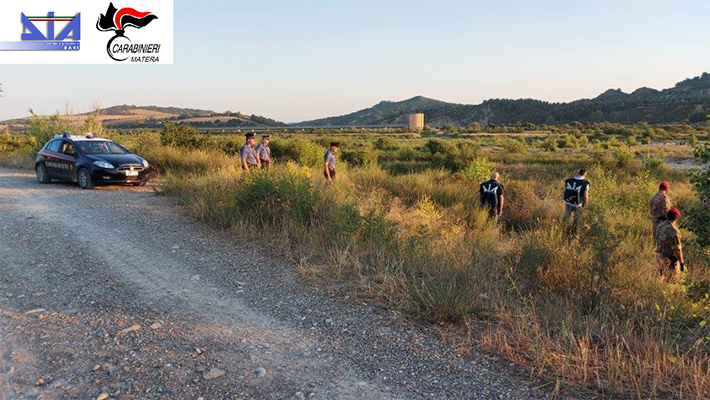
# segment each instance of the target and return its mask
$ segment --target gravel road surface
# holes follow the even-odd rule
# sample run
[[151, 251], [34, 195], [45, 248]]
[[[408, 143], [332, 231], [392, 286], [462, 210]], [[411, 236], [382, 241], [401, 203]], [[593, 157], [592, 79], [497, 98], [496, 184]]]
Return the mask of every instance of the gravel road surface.
[[0, 399], [403, 399], [538, 399], [547, 395], [531, 389], [514, 368], [477, 353], [461, 358], [440, 340], [432, 328], [407, 325], [387, 310], [329, 294], [327, 289], [300, 282], [293, 264], [259, 248], [258, 243], [242, 240], [184, 215], [169, 197], [155, 195], [152, 189], [103, 188], [85, 191], [69, 184], [39, 185], [31, 171], [0, 169]]

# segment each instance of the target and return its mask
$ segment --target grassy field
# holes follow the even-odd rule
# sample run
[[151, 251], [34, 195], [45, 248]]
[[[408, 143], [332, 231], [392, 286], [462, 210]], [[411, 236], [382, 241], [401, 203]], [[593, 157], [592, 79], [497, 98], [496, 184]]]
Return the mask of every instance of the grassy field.
[[[248, 237], [250, 231], [271, 232], [272, 245], [288, 250], [304, 280], [353, 296], [364, 296], [410, 316], [415, 323], [438, 323], [462, 354], [475, 345], [504, 356], [549, 383], [557, 392], [580, 397], [706, 399], [710, 394], [710, 251], [703, 229], [708, 212], [691, 180], [693, 148], [708, 142], [708, 127], [597, 124], [592, 126], [544, 127], [531, 131], [471, 133], [460, 132], [388, 135], [366, 132], [338, 135], [274, 133], [271, 148], [277, 164], [270, 172], [243, 173], [234, 155], [244, 140], [238, 135], [204, 136], [180, 127], [167, 127], [163, 132], [105, 133], [145, 157], [161, 174], [160, 184], [165, 193], [178, 199], [192, 215]], [[681, 281], [668, 283], [658, 279], [647, 204], [662, 179], [672, 182], [670, 198], [685, 213], [681, 220], [688, 271]], [[592, 187], [590, 205], [576, 234], [563, 222], [562, 181], [587, 166]], [[494, 170], [499, 172], [507, 194], [506, 209], [499, 228], [478, 208], [477, 185]], [[33, 165], [27, 155], [40, 144], [42, 130], [58, 128], [49, 122], [27, 136], [4, 135], [0, 142], [0, 164], [16, 166]], [[341, 141], [337, 181], [326, 185], [321, 173], [323, 151], [332, 137]], [[667, 168], [669, 162], [687, 166], [690, 170]]]

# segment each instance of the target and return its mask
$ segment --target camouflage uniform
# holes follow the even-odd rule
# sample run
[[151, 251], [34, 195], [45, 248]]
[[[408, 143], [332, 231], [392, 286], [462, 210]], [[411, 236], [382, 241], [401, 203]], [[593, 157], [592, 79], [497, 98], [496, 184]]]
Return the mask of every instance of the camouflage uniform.
[[661, 276], [677, 277], [680, 273], [680, 267], [679, 260], [676, 255], [678, 251], [682, 252], [681, 237], [679, 230], [672, 222], [665, 220], [658, 223], [655, 233], [657, 249], [657, 259]]
[[669, 198], [663, 191], [659, 191], [651, 198], [649, 207], [653, 228], [654, 242], [656, 242], [656, 229], [659, 223], [666, 219], [666, 215], [671, 207], [671, 203]]

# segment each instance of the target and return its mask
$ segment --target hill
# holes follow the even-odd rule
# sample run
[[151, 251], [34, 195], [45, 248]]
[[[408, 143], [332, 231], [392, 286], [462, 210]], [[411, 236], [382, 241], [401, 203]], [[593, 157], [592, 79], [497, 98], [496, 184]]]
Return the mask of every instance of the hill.
[[678, 83], [672, 88], [659, 90], [643, 87], [629, 93], [625, 93], [619, 89], [611, 89], [592, 99], [583, 99], [567, 103], [554, 103], [531, 99], [491, 99], [477, 105], [454, 104], [419, 96], [399, 102], [383, 101], [370, 108], [345, 115], [301, 122], [293, 125], [300, 126], [352, 126], [375, 125], [405, 125], [406, 114], [424, 111], [427, 125], [438, 127], [448, 124], [459, 126], [468, 126], [475, 122], [482, 124], [512, 124], [519, 121], [541, 124], [606, 121], [624, 123], [648, 122], [653, 123], [668, 123], [681, 122], [687, 119], [693, 122], [705, 121], [705, 115], [710, 113], [710, 74], [704, 74]]
[[296, 126], [350, 126], [373, 125], [382, 125], [403, 124], [407, 114], [452, 106], [454, 104], [419, 96], [401, 102], [383, 101], [370, 108], [345, 115], [332, 117], [292, 124]]
[[[144, 111], [153, 112], [157, 114], [175, 116], [188, 116], [192, 117], [207, 116], [215, 114], [213, 111], [196, 109], [172, 107], [148, 106], [122, 105], [117, 105], [100, 110], [100, 115], [134, 115], [138, 112]], [[87, 115], [92, 113], [86, 113]]]
[[[199, 128], [257, 128], [287, 126], [286, 124], [269, 118], [253, 114], [247, 115], [237, 112], [228, 112], [219, 113], [209, 110], [186, 108], [171, 107], [127, 105], [123, 104], [97, 110], [98, 119], [107, 127], [128, 129], [157, 128], [166, 122], [187, 123]], [[81, 123], [97, 112], [88, 112], [83, 114], [71, 115], [60, 115], [60, 118], [72, 123]], [[29, 117], [4, 122], [17, 126], [28, 125]]]

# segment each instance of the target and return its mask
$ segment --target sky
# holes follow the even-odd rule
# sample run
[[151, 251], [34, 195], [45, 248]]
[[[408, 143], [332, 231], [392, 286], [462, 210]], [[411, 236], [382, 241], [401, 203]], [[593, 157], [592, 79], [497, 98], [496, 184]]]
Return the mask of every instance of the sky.
[[0, 65], [0, 81], [5, 92], [0, 100], [0, 120], [25, 116], [30, 106], [38, 115], [63, 111], [68, 103], [74, 112], [89, 111], [95, 104], [104, 107], [121, 104], [173, 106], [257, 114], [287, 122], [346, 114], [386, 100], [399, 101], [418, 95], [456, 103], [475, 104], [490, 98], [530, 98], [558, 102], [595, 97], [611, 87], [629, 92], [643, 86], [662, 89], [710, 70], [710, 1], [706, 0], [488, 0], [357, 0], [285, 0], [279, 1], [175, 0], [175, 65]]

